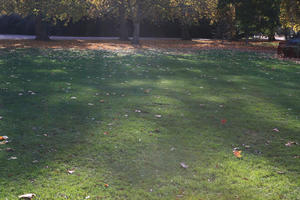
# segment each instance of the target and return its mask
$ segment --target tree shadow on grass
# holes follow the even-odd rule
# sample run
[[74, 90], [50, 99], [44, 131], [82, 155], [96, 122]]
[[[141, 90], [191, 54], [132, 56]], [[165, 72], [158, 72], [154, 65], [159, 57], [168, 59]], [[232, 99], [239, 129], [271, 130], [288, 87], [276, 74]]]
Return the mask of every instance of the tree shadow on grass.
[[[294, 91], [297, 87], [298, 79], [294, 79], [294, 69], [285, 73], [292, 85], [287, 85], [285, 81], [278, 81], [275, 88], [273, 80], [267, 79], [264, 65], [262, 71], [257, 72], [254, 65], [258, 62], [255, 55], [243, 54], [236, 56], [234, 52], [205, 51], [197, 55], [162, 55], [152, 51], [138, 52], [133, 55], [120, 55], [109, 52], [89, 51], [60, 51], [31, 49], [6, 52], [6, 56], [1, 60], [2, 75], [1, 88], [8, 88], [1, 91], [1, 103], [3, 119], [1, 131], [10, 136], [11, 140], [5, 147], [14, 148], [15, 152], [5, 152], [3, 146], [0, 153], [1, 183], [10, 187], [1, 193], [16, 194], [41, 184], [40, 191], [49, 184], [53, 187], [49, 195], [63, 193], [61, 184], [69, 185], [68, 181], [72, 181], [76, 192], [68, 191], [74, 200], [85, 193], [102, 194], [126, 198], [143, 197], [157, 199], [176, 195], [186, 190], [187, 195], [211, 195], [218, 198], [218, 193], [222, 193], [224, 199], [232, 198], [237, 191], [244, 198], [257, 197], [250, 191], [255, 191], [258, 183], [266, 182], [275, 187], [267, 178], [257, 182], [255, 173], [261, 173], [282, 183], [292, 184], [294, 180], [293, 175], [298, 172], [297, 161], [292, 158], [289, 152], [280, 139], [299, 139], [296, 129], [285, 123], [280, 124], [279, 129], [284, 130], [274, 137], [271, 130], [278, 122], [277, 118], [267, 118], [265, 113], [252, 107], [252, 101], [260, 109], [267, 108], [279, 116], [284, 115], [277, 110], [284, 108], [287, 99], [271, 98], [275, 93], [281, 95], [284, 91], [277, 88], [289, 88]], [[242, 148], [246, 155], [244, 160], [238, 161], [232, 154], [232, 148], [238, 146]], [[110, 181], [114, 190], [108, 191], [100, 186], [85, 183], [85, 179], [102, 184]], [[248, 174], [244, 172], [250, 162], [254, 174], [250, 184], [243, 178]], [[273, 173], [275, 169], [291, 171], [283, 180]], [[73, 168], [82, 174], [74, 179], [66, 173]], [[25, 186], [18, 192], [10, 185], [19, 182]], [[186, 170], [180, 168], [179, 162], [184, 162], [191, 166]], [[51, 178], [66, 179], [66, 182], [51, 182]], [[236, 167], [239, 178], [235, 178], [231, 167]], [[219, 121], [225, 118], [229, 121], [224, 126]], [[244, 149], [243, 144], [251, 144], [251, 149]], [[263, 65], [274, 63], [262, 59]], [[279, 75], [279, 71], [271, 71], [274, 77]], [[7, 160], [11, 156], [17, 156], [18, 160]], [[299, 103], [296, 102], [291, 109], [297, 109]], [[277, 187], [279, 195], [284, 192]], [[292, 125], [300, 124], [296, 119]], [[274, 140], [266, 146], [267, 140]], [[226, 60], [230, 55], [234, 58]], [[262, 163], [269, 167], [261, 167]], [[292, 118], [298, 113], [292, 113]], [[153, 188], [154, 193], [149, 192]]]

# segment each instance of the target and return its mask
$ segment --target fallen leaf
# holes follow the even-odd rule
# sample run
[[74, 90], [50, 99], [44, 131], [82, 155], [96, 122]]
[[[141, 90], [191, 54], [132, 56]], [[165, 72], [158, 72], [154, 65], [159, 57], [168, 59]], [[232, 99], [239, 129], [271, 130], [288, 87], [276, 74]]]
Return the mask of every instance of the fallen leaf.
[[0, 136], [0, 141], [5, 140], [9, 139], [8, 138], [7, 136]]
[[189, 166], [182, 162], [181, 164], [180, 162], [181, 167], [187, 169]]
[[294, 156], [295, 159], [300, 158], [300, 155], [296, 156]]
[[75, 171], [76, 170], [68, 170], [68, 174], [73, 174]]
[[104, 132], [104, 135], [108, 135], [108, 132]]
[[11, 148], [6, 148], [5, 151], [8, 152], [13, 152], [15, 150]]
[[290, 141], [286, 143], [285, 146], [292, 147], [290, 146], [297, 145], [297, 143], [293, 141]]
[[285, 172], [281, 171], [277, 171], [278, 174], [285, 174]]
[[16, 160], [18, 158], [13, 156], [8, 159], [9, 160]]
[[135, 110], [136, 113], [141, 113], [141, 110]]
[[34, 164], [40, 162], [38, 160], [35, 160], [31, 162], [34, 163]]
[[100, 103], [104, 103], [105, 101], [104, 100], [100, 100]]
[[109, 184], [104, 184], [104, 187], [108, 188], [109, 186]]
[[146, 89], [145, 91], [144, 89], [144, 93], [150, 93], [151, 90], [150, 89]]
[[156, 118], [161, 118], [163, 116], [161, 115], [155, 115]]
[[222, 123], [223, 125], [227, 123], [227, 120], [226, 119], [222, 119], [221, 121], [221, 125]]
[[274, 128], [273, 131], [276, 132], [280, 132], [278, 128]]
[[8, 142], [9, 141], [5, 140], [1, 142], [0, 141], [0, 145], [2, 145], [8, 143]]
[[233, 152], [235, 157], [240, 158], [242, 157], [241, 152], [243, 151], [239, 150], [234, 150]]
[[74, 96], [70, 98], [73, 100], [77, 99], [77, 97], [74, 97]]
[[33, 193], [28, 193], [30, 194], [26, 194], [18, 196], [19, 199], [31, 199], [35, 197], [37, 195]]

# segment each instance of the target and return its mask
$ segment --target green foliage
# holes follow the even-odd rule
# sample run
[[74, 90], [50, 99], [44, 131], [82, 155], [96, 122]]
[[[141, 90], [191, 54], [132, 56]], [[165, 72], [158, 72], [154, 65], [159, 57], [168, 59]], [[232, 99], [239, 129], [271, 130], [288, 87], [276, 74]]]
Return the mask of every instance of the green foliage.
[[276, 29], [279, 25], [279, 20], [280, 0], [274, 0], [240, 0], [236, 2], [236, 11], [237, 25], [240, 32], [248, 36], [255, 34], [262, 33], [266, 35], [271, 35], [275, 33]]
[[40, 16], [45, 21], [51, 21], [55, 23], [59, 20], [60, 21], [64, 21], [69, 22], [72, 18], [72, 21], [77, 21], [86, 15], [88, 5], [86, 1], [80, 0], [46, 0], [48, 1], [40, 0], [9, 0], [11, 1], [4, 0], [0, 0], [0, 9], [2, 10], [2, 14], [18, 14], [22, 16]]
[[217, 13], [215, 23], [216, 21], [217, 30], [215, 34], [217, 38], [235, 39], [237, 38], [236, 15], [236, 10], [235, 6], [232, 2], [231, 0], [219, 0], [218, 2], [217, 9]]
[[274, 36], [277, 29], [280, 25], [279, 21], [280, 5], [281, 0], [218, 0], [218, 9], [217, 22], [221, 25], [224, 32], [229, 35], [230, 38], [234, 38], [237, 35], [242, 35], [246, 37], [251, 36], [255, 34], [263, 34], [272, 38]]
[[281, 4], [280, 15], [280, 21], [284, 28], [290, 28], [296, 32], [300, 31], [300, 0], [282, 0]]
[[192, 25], [200, 21], [199, 19], [205, 18], [216, 24], [223, 31], [227, 38], [234, 38], [238, 35], [250, 36], [261, 33], [268, 36], [273, 37], [280, 24], [285, 28], [290, 28], [297, 32], [300, 30], [300, 0], [200, 0], [154, 0], [150, 1], [136, 0], [50, 0], [46, 1], [38, 0], [0, 0], [0, 6], [1, 14], [9, 14], [16, 13], [25, 16], [32, 15], [42, 17], [44, 21], [50, 21], [55, 24], [58, 21], [64, 21], [67, 23], [72, 20], [74, 22], [79, 20], [83, 17], [104, 17], [111, 16], [116, 18], [121, 17], [126, 20], [130, 20], [134, 22], [139, 22], [146, 18], [153, 21], [164, 20], [170, 20], [177, 21], [187, 29]]

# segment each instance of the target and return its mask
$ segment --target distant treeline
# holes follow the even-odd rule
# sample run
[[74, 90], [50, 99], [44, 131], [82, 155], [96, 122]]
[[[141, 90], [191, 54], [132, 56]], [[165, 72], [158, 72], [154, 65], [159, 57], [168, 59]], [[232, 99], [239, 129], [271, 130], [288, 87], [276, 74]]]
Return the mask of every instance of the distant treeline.
[[[58, 23], [55, 25], [51, 25], [49, 23], [47, 27], [49, 35], [72, 36], [97, 36], [102, 37], [115, 36], [119, 36], [119, 26], [118, 19], [111, 18], [103, 20], [99, 18], [94, 20], [90, 19], [82, 19], [75, 23], [69, 23], [66, 27], [63, 22]], [[17, 15], [13, 15], [7, 16], [5, 15], [0, 17], [0, 34], [16, 34], [31, 35], [35, 35], [35, 18], [30, 16], [23, 18]], [[141, 25], [141, 37], [181, 37], [182, 33], [181, 27], [179, 23], [168, 21], [170, 22], [151, 22], [143, 21]], [[190, 30], [191, 36], [194, 38], [211, 38], [214, 36], [215, 26], [210, 25], [209, 21], [204, 19], [200, 21], [198, 25], [192, 26]], [[132, 35], [133, 31], [133, 26], [132, 22], [128, 21], [129, 27], [129, 35]]]

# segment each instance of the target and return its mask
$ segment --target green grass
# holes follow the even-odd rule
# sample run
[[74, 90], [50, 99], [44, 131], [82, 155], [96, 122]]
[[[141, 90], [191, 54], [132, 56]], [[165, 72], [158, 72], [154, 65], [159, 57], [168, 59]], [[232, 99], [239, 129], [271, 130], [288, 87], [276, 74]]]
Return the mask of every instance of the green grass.
[[[191, 199], [216, 200], [250, 199], [261, 200], [288, 199], [293, 200], [300, 199], [300, 157], [300, 145], [284, 146], [289, 141], [300, 142], [300, 66], [291, 62], [275, 60], [265, 55], [246, 52], [214, 50], [192, 52], [188, 54], [178, 54], [174, 52], [138, 51], [132, 52], [77, 51], [73, 50], [1, 49], [0, 54], [0, 114], [3, 118], [0, 122], [0, 135], [9, 135], [9, 143], [0, 146], [0, 199], [12, 200], [25, 193], [37, 193], [36, 199], [63, 199], [82, 200], [89, 196], [93, 199]], [[234, 147], [240, 147], [243, 157], [239, 160], [232, 153]], [[180, 166], [181, 161], [190, 166], [186, 170]], [[13, 148], [15, 152], [7, 152], [5, 148]], [[221, 125], [221, 119], [226, 119], [228, 123]], [[18, 160], [8, 160], [12, 156], [16, 156]], [[278, 128], [281, 132], [273, 132], [273, 128]], [[66, 172], [75, 169], [73, 175]], [[154, 115], [161, 115], [160, 119]]]

